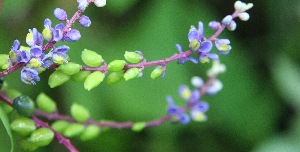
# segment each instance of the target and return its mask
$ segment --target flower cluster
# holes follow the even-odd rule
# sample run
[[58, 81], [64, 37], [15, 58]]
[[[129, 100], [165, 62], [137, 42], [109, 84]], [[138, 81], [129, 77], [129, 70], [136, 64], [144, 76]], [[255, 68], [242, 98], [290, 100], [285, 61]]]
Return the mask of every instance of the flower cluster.
[[[48, 45], [43, 46], [44, 39], [50, 43], [54, 44], [60, 41], [73, 42], [78, 41], [81, 37], [80, 33], [77, 29], [66, 28], [67, 24], [61, 23], [57, 24], [53, 29], [51, 20], [47, 18], [44, 22], [44, 29], [41, 34], [36, 28], [30, 29], [26, 37], [26, 42], [29, 47], [25, 47], [21, 46], [19, 41], [15, 40], [9, 54], [10, 55], [9, 62], [9, 68], [19, 63], [23, 63], [25, 66], [21, 71], [21, 80], [25, 83], [34, 85], [36, 81], [40, 81], [38, 74], [48, 68], [53, 64], [57, 64], [60, 65], [66, 62], [68, 57], [67, 53], [70, 48], [66, 45], [54, 47], [53, 45], [48, 47], [52, 49], [47, 53], [43, 53], [48, 49], [46, 46]], [[54, 11], [54, 16], [60, 21], [64, 21], [68, 24], [69, 20], [68, 19], [67, 14], [64, 10], [60, 8], [56, 8]], [[87, 16], [83, 15], [78, 19], [78, 23], [84, 27], [89, 27], [91, 23], [90, 19]]]
[[82, 11], [84, 11], [86, 9], [90, 2], [92, 2], [98, 7], [104, 7], [106, 4], [106, 0], [77, 0], [78, 5], [78, 9]]

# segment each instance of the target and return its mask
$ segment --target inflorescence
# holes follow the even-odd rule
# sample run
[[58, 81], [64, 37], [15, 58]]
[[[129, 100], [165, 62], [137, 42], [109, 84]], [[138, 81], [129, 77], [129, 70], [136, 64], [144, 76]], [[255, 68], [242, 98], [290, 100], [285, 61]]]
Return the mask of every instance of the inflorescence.
[[[88, 140], [97, 136], [103, 127], [116, 128], [131, 128], [135, 131], [139, 131], [147, 127], [159, 126], [161, 124], [168, 121], [184, 124], [190, 123], [190, 120], [201, 122], [208, 120], [206, 114], [209, 108], [209, 104], [201, 99], [203, 95], [213, 95], [220, 91], [223, 86], [220, 80], [216, 79], [218, 75], [226, 71], [226, 66], [219, 61], [219, 54], [226, 55], [231, 52], [230, 40], [223, 38], [218, 38], [221, 32], [226, 28], [233, 32], [236, 29], [237, 25], [234, 19], [238, 17], [243, 21], [249, 20], [249, 15], [246, 11], [253, 7], [252, 3], [247, 4], [237, 0], [234, 5], [235, 10], [234, 13], [223, 18], [221, 22], [213, 21], [209, 22], [209, 27], [213, 30], [215, 30], [215, 34], [210, 37], [205, 37], [203, 23], [200, 21], [197, 28], [192, 25], [188, 33], [189, 50], [183, 51], [181, 44], [176, 44], [176, 48], [179, 53], [167, 58], [155, 61], [147, 61], [141, 51], [126, 51], [124, 55], [125, 60], [114, 60], [108, 63], [99, 54], [94, 51], [86, 49], [82, 51], [81, 58], [86, 65], [80, 65], [71, 60], [68, 56], [68, 51], [71, 50], [67, 45], [57, 46], [55, 44], [62, 41], [69, 42], [76, 42], [80, 40], [81, 36], [79, 31], [70, 27], [77, 21], [83, 27], [88, 27], [92, 24], [88, 16], [82, 15], [83, 11], [92, 3], [99, 7], [106, 6], [106, 0], [77, 0], [78, 4], [78, 10], [70, 19], [64, 10], [57, 7], [54, 11], [54, 17], [63, 23], [53, 26], [51, 20], [47, 18], [44, 22], [44, 28], [41, 33], [36, 28], [30, 29], [26, 37], [27, 47], [21, 45], [19, 41], [15, 40], [8, 55], [4, 54], [0, 54], [0, 68], [4, 70], [0, 74], [0, 87], [2, 88], [0, 94], [0, 99], [16, 110], [21, 117], [12, 122], [11, 129], [17, 133], [25, 137], [22, 145], [28, 150], [34, 150], [39, 147], [48, 145], [54, 137], [70, 151], [78, 151], [67, 138], [79, 136], [81, 140]], [[49, 76], [48, 85], [53, 88], [61, 85], [70, 79], [77, 82], [84, 82], [84, 88], [90, 90], [96, 87], [106, 78], [108, 84], [112, 85], [124, 79], [126, 81], [141, 77], [143, 76], [144, 67], [154, 66], [155, 68], [151, 74], [152, 79], [163, 77], [166, 73], [166, 66], [169, 62], [176, 61], [180, 64], [190, 61], [196, 64], [209, 62], [213, 60], [212, 68], [207, 71], [208, 80], [205, 83], [202, 78], [195, 76], [190, 80], [194, 88], [192, 91], [188, 86], [184, 85], [180, 86], [178, 91], [179, 95], [186, 104], [182, 108], [176, 105], [174, 99], [169, 95], [166, 100], [168, 104], [167, 115], [156, 120], [147, 122], [122, 122], [122, 123], [111, 121], [100, 122], [91, 120], [88, 110], [82, 106], [74, 103], [71, 108], [71, 116], [62, 115], [58, 112], [56, 104], [51, 98], [41, 92], [36, 101], [37, 109], [35, 107], [34, 101], [28, 97], [19, 93], [12, 93], [16, 96], [7, 96], [8, 89], [2, 85], [4, 81], [3, 77], [21, 68], [21, 79], [25, 84], [33, 85], [40, 80], [39, 74], [48, 69], [57, 69]], [[39, 117], [54, 121], [50, 126], [45, 122], [39, 119]], [[36, 136], [41, 134], [48, 135], [43, 141], [38, 140]], [[211, 51], [215, 47], [218, 54]], [[22, 125], [27, 127], [27, 130], [21, 127]], [[44, 46], [44, 41], [48, 41]], [[9, 109], [8, 113], [13, 109]]]

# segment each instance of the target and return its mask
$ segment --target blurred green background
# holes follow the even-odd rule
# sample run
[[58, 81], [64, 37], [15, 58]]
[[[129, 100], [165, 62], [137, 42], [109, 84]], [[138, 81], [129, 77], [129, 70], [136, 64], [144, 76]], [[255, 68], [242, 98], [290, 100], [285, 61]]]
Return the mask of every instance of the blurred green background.
[[[97, 139], [83, 143], [77, 139], [71, 139], [80, 151], [158, 151], [175, 152], [180, 151], [223, 152], [272, 152], [276, 151], [295, 152], [300, 150], [300, 74], [299, 70], [300, 48], [299, 40], [300, 36], [299, 24], [300, 20], [300, 1], [296, 0], [287, 1], [283, 0], [253, 0], [254, 6], [248, 13], [252, 16], [248, 22], [237, 21], [238, 25], [237, 30], [233, 32], [225, 31], [219, 38], [230, 38], [233, 49], [228, 56], [221, 56], [221, 61], [227, 65], [227, 72], [219, 77], [225, 87], [217, 96], [203, 97], [204, 100], [210, 103], [210, 109], [208, 113], [208, 121], [204, 123], [193, 122], [185, 126], [166, 123], [159, 127], [146, 129], [138, 133], [133, 132], [129, 129], [123, 130], [112, 129], [102, 133]], [[187, 35], [190, 25], [197, 25], [200, 19], [205, 25], [205, 34], [207, 38], [214, 32], [206, 26], [210, 20], [221, 20], [224, 16], [233, 12], [234, 0], [212, 0], [208, 1], [200, 0], [171, 1], [165, 0], [109, 0], [105, 8], [98, 8], [91, 6], [83, 13], [92, 19], [92, 26], [86, 30], [76, 24], [75, 28], [81, 31], [82, 37], [79, 42], [67, 44], [72, 48], [69, 54], [72, 60], [81, 63], [80, 58], [81, 51], [86, 48], [96, 51], [108, 62], [114, 59], [122, 59], [125, 51], [141, 50], [148, 61], [169, 57], [176, 53], [175, 44], [180, 43], [186, 51], [188, 47]], [[136, 121], [153, 120], [166, 114], [166, 105], [165, 97], [170, 94], [176, 99], [176, 103], [182, 104], [178, 97], [177, 92], [179, 85], [184, 84], [190, 85], [190, 77], [197, 75], [206, 79], [205, 72], [211, 64], [193, 64], [177, 65], [175, 62], [167, 65], [167, 74], [163, 79], [153, 80], [149, 76], [153, 68], [147, 68], [142, 78], [109, 86], [105, 82], [89, 92], [84, 89], [82, 83], [69, 82], [55, 89], [50, 89], [47, 84], [48, 75], [54, 70], [49, 70], [41, 75], [41, 81], [35, 86], [28, 86], [21, 82], [19, 70], [6, 78], [11, 88], [15, 88], [35, 99], [39, 92], [44, 92], [56, 100], [62, 113], [69, 114], [70, 105], [75, 102], [82, 104], [90, 110], [93, 119], [98, 120], [106, 119], [120, 121]], [[44, 18], [49, 18], [55, 23], [59, 23], [55, 20], [52, 12], [57, 7], [65, 9], [71, 17], [76, 10], [77, 5], [75, 0], [34, 0], [18, 1], [6, 0], [3, 5], [0, 20], [0, 53], [8, 53], [12, 44], [15, 39], [20, 40], [21, 44], [26, 45], [25, 40], [28, 29], [36, 27], [40, 32], [43, 28]], [[1, 152], [10, 151], [9, 139], [2, 124], [0, 128], [1, 139], [0, 146]], [[66, 151], [63, 146], [54, 141], [50, 146], [37, 150], [40, 151]], [[22, 151], [17, 143], [15, 151]]]

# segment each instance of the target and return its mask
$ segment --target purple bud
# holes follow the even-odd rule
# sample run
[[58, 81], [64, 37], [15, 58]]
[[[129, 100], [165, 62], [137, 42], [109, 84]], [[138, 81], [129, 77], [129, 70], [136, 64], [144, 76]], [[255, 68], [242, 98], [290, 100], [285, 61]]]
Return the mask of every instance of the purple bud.
[[209, 24], [209, 27], [213, 29], [214, 30], [218, 30], [221, 25], [220, 22], [215, 21], [211, 21]]
[[91, 21], [88, 16], [82, 15], [78, 20], [79, 24], [84, 27], [89, 27], [91, 25]]
[[60, 8], [56, 8], [54, 11], [54, 15], [58, 20], [63, 21], [67, 20], [67, 14], [64, 10]]
[[80, 0], [76, 2], [79, 2], [78, 9], [82, 11], [84, 11], [88, 5], [88, 4], [87, 0]]
[[69, 31], [68, 32], [65, 36], [65, 38], [64, 36], [65, 41], [69, 42], [73, 42], [78, 41], [81, 37], [81, 35], [79, 31], [75, 29], [73, 29]]
[[232, 20], [233, 19], [231, 15], [227, 15], [222, 21], [222, 25], [223, 23], [224, 25], [228, 26]]

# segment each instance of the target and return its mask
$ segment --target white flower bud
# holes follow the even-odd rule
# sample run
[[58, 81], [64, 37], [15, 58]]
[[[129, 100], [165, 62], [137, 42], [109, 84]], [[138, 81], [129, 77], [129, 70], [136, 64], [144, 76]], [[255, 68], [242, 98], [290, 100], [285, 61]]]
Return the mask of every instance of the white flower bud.
[[235, 21], [231, 21], [228, 27], [227, 25], [227, 27], [230, 31], [234, 31], [236, 29], [237, 25]]
[[234, 5], [235, 10], [240, 12], [240, 10], [242, 10], [246, 4], [240, 1], [236, 1]]
[[104, 7], [106, 4], [106, 0], [94, 0], [94, 4], [98, 7]]
[[250, 17], [250, 15], [246, 12], [242, 12], [244, 13], [239, 13], [238, 16], [242, 21], [248, 21]]
[[198, 76], [194, 76], [193, 78], [192, 76], [191, 82], [194, 87], [199, 88], [203, 86], [204, 84], [204, 82], [202, 78]]

